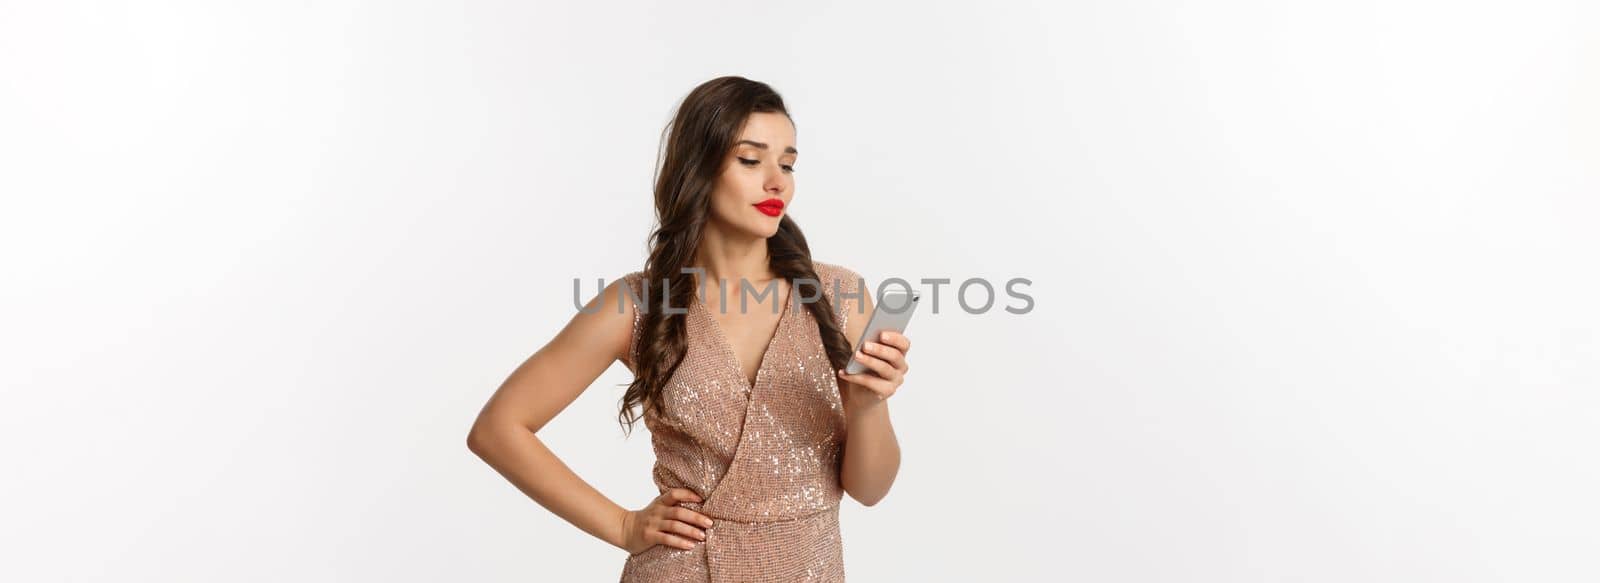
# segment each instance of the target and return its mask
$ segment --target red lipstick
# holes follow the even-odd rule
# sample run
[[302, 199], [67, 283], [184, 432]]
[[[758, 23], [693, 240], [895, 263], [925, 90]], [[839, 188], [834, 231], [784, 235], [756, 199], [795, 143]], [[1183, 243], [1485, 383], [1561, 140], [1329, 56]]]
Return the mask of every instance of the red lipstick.
[[781, 199], [777, 198], [770, 198], [754, 205], [759, 211], [768, 216], [775, 217], [781, 214], [785, 205]]

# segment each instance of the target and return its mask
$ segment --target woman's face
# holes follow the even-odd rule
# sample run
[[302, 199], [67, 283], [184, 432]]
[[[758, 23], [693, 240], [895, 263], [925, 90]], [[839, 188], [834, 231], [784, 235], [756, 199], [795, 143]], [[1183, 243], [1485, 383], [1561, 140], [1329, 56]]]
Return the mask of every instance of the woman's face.
[[[711, 196], [711, 220], [727, 230], [765, 239], [776, 234], [783, 214], [787, 212], [794, 190], [793, 167], [797, 158], [794, 127], [786, 115], [780, 113], [759, 112], [751, 114], [724, 162]], [[782, 204], [766, 202], [776, 198]]]

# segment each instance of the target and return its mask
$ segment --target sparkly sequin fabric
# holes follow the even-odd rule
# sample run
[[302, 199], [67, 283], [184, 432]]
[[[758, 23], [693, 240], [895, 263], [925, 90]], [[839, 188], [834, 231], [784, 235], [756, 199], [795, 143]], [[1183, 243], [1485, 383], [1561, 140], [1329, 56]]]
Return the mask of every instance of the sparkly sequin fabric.
[[[626, 558], [621, 578], [622, 583], [798, 581], [835, 582], [844, 580], [838, 510], [842, 494], [839, 476], [845, 433], [845, 419], [835, 374], [823, 348], [816, 321], [804, 305], [788, 302], [780, 317], [751, 387], [711, 310], [697, 297], [687, 310], [687, 355], [662, 392], [664, 413], [658, 415], [647, 407], [642, 414], [657, 458], [651, 475], [660, 492], [681, 487], [696, 492], [705, 502], [681, 504], [711, 517], [715, 525], [691, 551], [658, 544]], [[860, 275], [842, 266], [813, 262], [841, 330], [859, 308]], [[625, 276], [634, 294], [643, 294], [642, 271]], [[625, 364], [634, 371], [640, 317], [636, 317], [634, 343]], [[650, 283], [651, 309], [660, 309], [660, 281]], [[706, 287], [707, 300], [715, 303], [715, 284]], [[814, 291], [790, 286], [795, 297]]]

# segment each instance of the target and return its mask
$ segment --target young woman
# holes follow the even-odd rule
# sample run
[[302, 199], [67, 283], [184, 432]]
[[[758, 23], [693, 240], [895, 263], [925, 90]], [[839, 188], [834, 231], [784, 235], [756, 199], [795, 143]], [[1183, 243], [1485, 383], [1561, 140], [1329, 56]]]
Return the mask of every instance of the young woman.
[[[685, 99], [672, 122], [654, 191], [657, 220], [646, 265], [603, 288], [553, 339], [515, 370], [485, 405], [468, 436], [469, 448], [536, 502], [581, 529], [630, 553], [622, 567], [622, 581], [838, 581], [844, 578], [837, 508], [844, 492], [868, 507], [885, 497], [898, 471], [900, 454], [885, 400], [904, 382], [910, 339], [893, 332], [855, 347], [873, 307], [861, 276], [844, 266], [813, 261], [801, 230], [787, 212], [795, 193], [796, 130], [779, 94], [765, 84], [738, 77], [721, 77], [698, 86]], [[617, 505], [571, 471], [535, 434], [618, 359], [636, 376], [623, 396], [619, 419], [626, 431], [642, 414], [657, 457], [652, 474], [660, 495], [636, 511]], [[842, 371], [853, 357], [870, 367], [867, 373], [846, 376]]]

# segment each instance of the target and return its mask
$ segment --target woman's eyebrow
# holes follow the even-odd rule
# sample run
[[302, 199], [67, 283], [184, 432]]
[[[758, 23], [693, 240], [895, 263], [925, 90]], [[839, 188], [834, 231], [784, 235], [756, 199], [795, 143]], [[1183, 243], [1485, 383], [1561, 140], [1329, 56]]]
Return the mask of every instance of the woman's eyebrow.
[[[768, 148], [768, 144], [746, 139], [742, 139], [735, 143], [738, 144], [747, 144], [764, 150]], [[797, 149], [791, 146], [785, 148], [785, 153], [791, 153], [798, 154]]]

